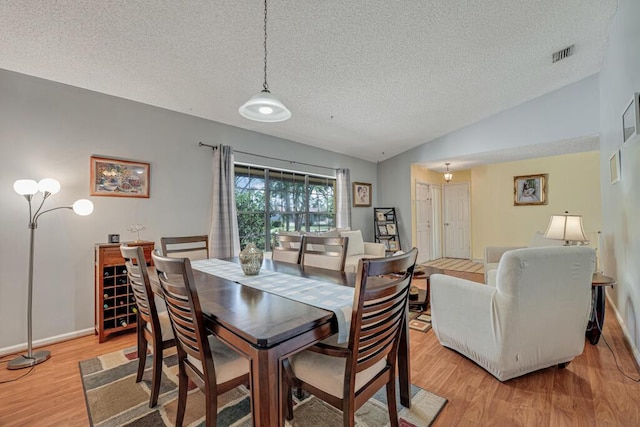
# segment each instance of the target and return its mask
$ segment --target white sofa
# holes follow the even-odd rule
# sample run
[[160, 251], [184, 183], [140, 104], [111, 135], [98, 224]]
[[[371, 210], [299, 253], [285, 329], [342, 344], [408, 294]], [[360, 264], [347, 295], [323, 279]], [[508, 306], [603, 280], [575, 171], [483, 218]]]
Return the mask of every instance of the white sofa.
[[489, 284], [490, 282], [495, 280], [495, 271], [491, 271], [496, 269], [503, 254], [508, 251], [528, 247], [541, 247], [562, 246], [565, 241], [553, 239], [548, 239], [544, 237], [544, 233], [537, 231], [527, 246], [491, 246], [485, 247], [484, 261], [485, 283]]
[[[348, 237], [347, 256], [345, 262], [344, 272], [356, 272], [359, 260], [362, 259], [384, 257], [386, 255], [384, 244], [380, 243], [364, 242], [360, 230], [336, 229], [323, 232], [312, 233], [292, 232], [279, 232], [284, 234], [293, 235], [307, 234], [322, 237]], [[271, 252], [266, 252], [265, 257], [270, 258]]]
[[433, 329], [441, 344], [462, 354], [475, 362], [501, 381], [507, 380], [539, 369], [568, 363], [584, 350], [585, 334], [591, 306], [591, 280], [595, 267], [595, 249], [583, 246], [567, 246], [518, 249], [504, 253], [498, 265], [495, 287], [446, 275], [432, 275], [430, 279], [431, 285], [431, 312]]

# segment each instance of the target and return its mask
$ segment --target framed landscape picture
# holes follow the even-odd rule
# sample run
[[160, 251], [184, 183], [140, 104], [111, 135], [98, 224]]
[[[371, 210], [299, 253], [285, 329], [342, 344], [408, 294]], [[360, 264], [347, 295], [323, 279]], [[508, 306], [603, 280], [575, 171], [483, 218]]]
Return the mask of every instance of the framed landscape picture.
[[371, 207], [371, 193], [372, 185], [369, 183], [353, 182], [353, 207]]
[[92, 156], [90, 176], [91, 182], [90, 195], [95, 196], [126, 197], [149, 198], [150, 167], [149, 163], [122, 160], [102, 157]]
[[386, 226], [388, 234], [391, 235], [396, 235], [397, 233], [396, 229], [396, 225], [394, 224], [387, 224]]
[[515, 176], [514, 179], [514, 206], [539, 205], [545, 205], [548, 203], [547, 198], [547, 184], [548, 174], [539, 174], [537, 175]]
[[394, 240], [389, 240], [388, 244], [390, 252], [391, 251], [395, 251], [399, 250], [398, 246], [398, 242]]

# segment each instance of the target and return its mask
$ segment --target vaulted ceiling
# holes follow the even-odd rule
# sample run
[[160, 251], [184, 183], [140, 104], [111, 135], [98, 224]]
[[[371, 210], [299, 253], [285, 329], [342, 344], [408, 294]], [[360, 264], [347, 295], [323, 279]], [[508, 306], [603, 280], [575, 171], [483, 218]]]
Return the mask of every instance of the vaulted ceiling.
[[[616, 8], [617, 0], [346, 0], [340, 1], [270, 0], [268, 4], [268, 83], [272, 93], [281, 99], [293, 113], [290, 121], [269, 124], [249, 121], [238, 114], [238, 107], [263, 88], [263, 2], [259, 0], [111, 0], [3, 0], [0, 4], [0, 68], [11, 70], [236, 126], [372, 161], [381, 161], [464, 126], [594, 74], [600, 70], [607, 41], [608, 28]], [[552, 64], [552, 53], [573, 44], [574, 55]]]

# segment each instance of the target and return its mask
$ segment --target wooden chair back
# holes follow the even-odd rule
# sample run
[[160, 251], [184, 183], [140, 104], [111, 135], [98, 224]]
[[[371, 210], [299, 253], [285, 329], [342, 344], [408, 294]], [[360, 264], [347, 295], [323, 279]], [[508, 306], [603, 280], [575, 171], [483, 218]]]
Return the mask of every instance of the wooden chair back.
[[148, 343], [152, 346], [154, 355], [152, 363], [152, 380], [149, 407], [155, 407], [159, 396], [162, 370], [163, 351], [175, 345], [175, 340], [166, 313], [159, 314], [154, 291], [151, 285], [143, 247], [139, 246], [130, 247], [126, 245], [121, 245], [120, 249], [125, 262], [128, 278], [137, 307], [137, 340], [138, 366], [136, 382], [140, 382], [143, 377], [146, 363]]
[[302, 242], [302, 247], [301, 264], [305, 266], [317, 267], [339, 271], [344, 271], [345, 264], [348, 246], [348, 237], [328, 237], [304, 236]]
[[207, 235], [199, 235], [197, 236], [165, 237], [161, 237], [161, 242], [162, 254], [167, 257], [176, 258], [189, 258], [191, 261], [205, 259], [209, 258], [209, 239]]
[[302, 251], [302, 244], [303, 236], [279, 235], [275, 235], [275, 245], [272, 249], [272, 260], [286, 262], [294, 264], [300, 264]]
[[143, 248], [139, 246], [130, 247], [126, 245], [121, 245], [120, 249], [125, 262], [127, 274], [137, 307], [138, 313], [138, 318], [144, 322], [150, 324], [152, 330], [160, 330], [160, 326], [154, 297], [154, 293], [151, 287], [145, 258]]
[[401, 331], [406, 322], [409, 290], [417, 256], [417, 249], [414, 248], [406, 254], [382, 258], [362, 260], [359, 264], [353, 306], [349, 342], [350, 356], [347, 361], [347, 383], [351, 386], [355, 386], [355, 374], [374, 365], [383, 358], [387, 359], [389, 370], [395, 363]]
[[[214, 365], [207, 339], [207, 334], [189, 258], [172, 258], [160, 256], [156, 249], [151, 255], [158, 274], [158, 279], [162, 289], [167, 309], [178, 345], [178, 357], [184, 361], [191, 378], [200, 381], [194, 381], [202, 388], [205, 383], [216, 384]], [[194, 358], [200, 363], [202, 368], [193, 363]]]
[[[398, 422], [395, 385], [396, 378], [395, 372], [401, 332], [407, 326], [408, 296], [418, 251], [414, 247], [409, 253], [392, 257], [360, 260], [358, 267], [348, 342], [346, 347], [333, 345], [326, 341], [317, 344], [297, 355], [292, 356], [292, 363], [287, 359], [283, 362], [284, 379], [287, 384], [287, 402], [285, 410], [288, 419], [292, 419], [293, 412], [290, 387], [302, 387], [333, 406], [343, 411], [343, 426], [353, 426], [355, 411], [370, 399], [382, 386], [386, 386], [389, 417], [392, 426], [398, 426]], [[332, 358], [345, 358], [344, 371], [344, 382], [337, 388], [328, 385], [339, 381], [335, 371], [339, 365], [330, 360]], [[358, 388], [355, 375], [372, 367], [374, 374], [362, 374], [373, 376], [365, 384]], [[300, 357], [308, 362], [303, 362], [299, 372], [306, 381], [295, 375], [296, 362]], [[309, 359], [308, 355], [313, 352], [332, 357], [322, 359]], [[332, 393], [327, 390], [339, 390], [343, 393]], [[315, 375], [309, 375], [309, 370], [313, 370]], [[313, 360], [313, 368], [307, 363]]]

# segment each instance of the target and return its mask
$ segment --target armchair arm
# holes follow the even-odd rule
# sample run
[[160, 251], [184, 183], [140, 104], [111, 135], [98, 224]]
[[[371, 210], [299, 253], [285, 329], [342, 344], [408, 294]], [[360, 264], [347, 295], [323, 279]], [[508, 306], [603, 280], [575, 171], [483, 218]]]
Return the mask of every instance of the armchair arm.
[[486, 360], [493, 360], [500, 351], [501, 333], [501, 320], [495, 306], [494, 296], [497, 291], [495, 287], [485, 285], [455, 277], [437, 274], [431, 276], [431, 312], [433, 329], [442, 344], [455, 349], [468, 356], [473, 356], [469, 353], [480, 354]]
[[365, 242], [364, 243], [364, 253], [367, 255], [371, 255], [379, 257], [385, 257], [385, 247], [383, 243]]

